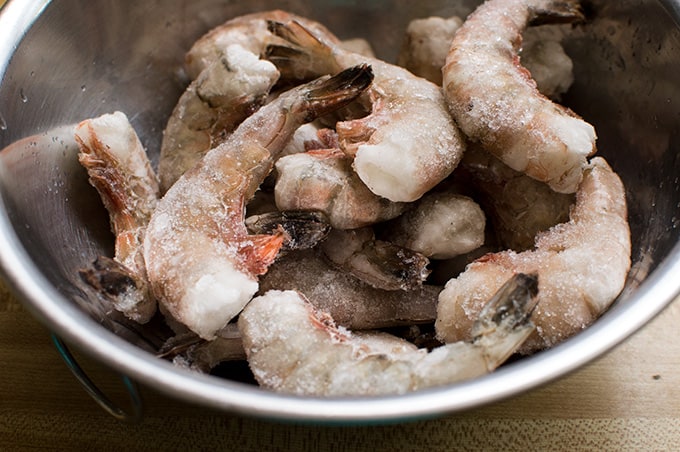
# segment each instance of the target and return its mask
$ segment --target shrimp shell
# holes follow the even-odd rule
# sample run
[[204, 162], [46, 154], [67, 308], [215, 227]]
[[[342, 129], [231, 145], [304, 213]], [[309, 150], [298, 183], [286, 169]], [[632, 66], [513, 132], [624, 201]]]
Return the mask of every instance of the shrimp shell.
[[492, 155], [475, 145], [469, 145], [459, 169], [466, 172], [470, 180], [469, 184], [476, 189], [476, 197], [490, 217], [495, 235], [501, 247], [520, 252], [532, 248], [537, 234], [569, 219], [569, 211], [574, 202], [575, 195], [554, 192], [547, 184], [540, 182], [510, 168]]
[[329, 313], [339, 325], [355, 330], [429, 323], [435, 320], [437, 300], [442, 286], [421, 285], [411, 290], [384, 290], [378, 289], [346, 272], [332, 267], [327, 260], [313, 250], [294, 251], [281, 257], [272, 264], [267, 273], [260, 278], [260, 294], [270, 290], [295, 290], [305, 295], [318, 309]]
[[317, 310], [299, 293], [292, 291], [271, 291], [251, 301], [239, 318], [238, 324], [250, 368], [261, 387], [281, 392], [302, 395], [329, 396], [345, 396], [398, 394], [430, 387], [453, 383], [487, 374], [503, 363], [534, 329], [528, 318], [535, 304], [536, 282], [535, 277], [520, 275], [514, 278], [491, 299], [475, 326], [476, 336], [473, 342], [461, 342], [440, 346], [429, 352], [395, 336], [378, 332], [351, 332], [337, 327], [329, 315]]
[[81, 276], [89, 283], [102, 289], [117, 309], [131, 319], [141, 323], [148, 322], [156, 311], [156, 303], [149, 290], [146, 280], [146, 272], [143, 254], [143, 243], [146, 227], [160, 196], [158, 181], [139, 138], [123, 112], [116, 112], [81, 122], [75, 129], [75, 138], [79, 148], [78, 160], [87, 170], [90, 182], [97, 190], [110, 216], [111, 225], [115, 236], [115, 261], [101, 256], [92, 267], [81, 271]]
[[343, 229], [359, 228], [396, 217], [404, 211], [406, 204], [391, 202], [376, 195], [368, 189], [351, 168], [352, 162], [344, 153], [335, 150], [298, 153], [282, 157], [276, 162], [277, 178], [275, 189], [276, 205], [281, 210], [317, 210], [325, 213], [334, 228]]
[[249, 235], [244, 222], [245, 202], [250, 199], [271, 170], [275, 159], [299, 126], [348, 103], [365, 90], [372, 80], [370, 67], [360, 66], [346, 70], [332, 78], [325, 77], [286, 92], [244, 121], [226, 142], [208, 152], [199, 163], [181, 177], [162, 198], [152, 216], [145, 236], [144, 251], [150, 283], [154, 294], [168, 313], [204, 339], [210, 339], [239, 312], [258, 289], [257, 276], [264, 273], [277, 254], [284, 240], [284, 232], [278, 232], [273, 235]]
[[479, 205], [471, 198], [457, 193], [453, 190], [430, 191], [414, 204], [412, 208], [396, 219], [390, 222], [384, 235], [389, 241], [434, 259], [447, 259], [470, 252], [483, 245], [485, 237], [486, 217]]
[[[400, 67], [345, 50], [337, 44], [326, 40], [297, 21], [270, 22], [271, 31], [288, 42], [284, 45], [269, 45], [266, 58], [278, 66], [283, 78], [303, 77], [310, 73], [324, 74], [359, 64], [370, 64], [375, 74], [375, 79], [362, 102], [368, 102], [370, 114], [362, 118], [338, 122], [336, 126], [342, 150], [354, 159], [353, 166], [360, 179], [373, 193], [394, 202], [410, 202], [418, 199], [450, 174], [460, 162], [465, 145], [462, 135], [449, 114], [441, 89], [436, 85]], [[307, 68], [305, 74], [298, 71], [301, 66]]]
[[274, 43], [281, 43], [280, 39], [273, 35], [268, 28], [268, 21], [275, 21], [284, 22], [294, 20], [303, 24], [316, 34], [337, 45], [342, 45], [336, 36], [321, 24], [306, 18], [281, 10], [266, 11], [243, 15], [232, 19], [213, 29], [197, 40], [185, 56], [185, 69], [190, 79], [195, 79], [207, 66], [220, 59], [225, 49], [230, 45], [237, 44], [256, 55], [263, 55], [267, 46]]
[[397, 64], [407, 69], [416, 75], [424, 78], [438, 85], [442, 85], [442, 71], [453, 37], [463, 23], [462, 18], [455, 16], [445, 18], [433, 16], [425, 18], [414, 19], [408, 24], [404, 40], [397, 59]]
[[185, 172], [197, 163], [207, 151], [224, 141], [236, 128], [241, 122], [255, 111], [265, 102], [270, 90], [278, 80], [279, 74], [273, 65], [237, 45], [229, 45], [223, 52], [222, 57], [211, 64], [192, 82], [180, 98], [171, 115], [164, 130], [159, 163], [159, 174], [162, 192], [166, 192], [173, 183]]
[[473, 141], [480, 141], [483, 147], [514, 169], [546, 183], [555, 191], [569, 193], [576, 191], [589, 156], [595, 152], [596, 133], [593, 127], [567, 108], [554, 103], [540, 94], [529, 72], [519, 64], [518, 48], [521, 44], [523, 30], [531, 23], [554, 19], [560, 21], [579, 20], [583, 18], [577, 1], [533, 0], [490, 0], [481, 5], [465, 22], [455, 35], [443, 71], [443, 86], [451, 113], [462, 130]]
[[518, 272], [536, 272], [539, 276], [539, 305], [532, 318], [537, 327], [536, 332], [521, 348], [522, 353], [529, 353], [557, 344], [585, 328], [607, 309], [623, 288], [631, 263], [631, 246], [624, 187], [620, 179], [603, 158], [595, 156], [587, 168], [576, 195], [576, 202], [570, 213], [570, 222], [559, 224], [536, 237], [535, 250], [518, 253], [510, 250], [484, 256], [468, 266], [465, 272], [447, 283], [439, 298], [436, 328], [439, 339], [445, 342], [455, 342], [469, 337], [471, 326], [485, 301], [511, 275]]

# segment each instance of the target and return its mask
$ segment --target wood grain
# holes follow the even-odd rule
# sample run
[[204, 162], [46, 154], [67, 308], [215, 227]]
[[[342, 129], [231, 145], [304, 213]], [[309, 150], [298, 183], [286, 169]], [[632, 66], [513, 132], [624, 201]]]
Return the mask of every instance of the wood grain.
[[[605, 357], [558, 381], [512, 399], [477, 409], [437, 419], [394, 425], [335, 427], [278, 423], [236, 416], [177, 401], [146, 387], [142, 388], [146, 413], [141, 423], [132, 425], [120, 423], [101, 410], [73, 378], [52, 345], [48, 330], [31, 317], [0, 283], [0, 378], [2, 385], [0, 404], [0, 450], [210, 450], [221, 449], [251, 451], [270, 450], [303, 450], [400, 451], [423, 450], [676, 450], [680, 447], [680, 332], [677, 327], [680, 317], [680, 299], [676, 301], [658, 317], [637, 334]], [[123, 401], [127, 398], [118, 377], [107, 368], [82, 356], [77, 357], [101, 387], [116, 400]]]

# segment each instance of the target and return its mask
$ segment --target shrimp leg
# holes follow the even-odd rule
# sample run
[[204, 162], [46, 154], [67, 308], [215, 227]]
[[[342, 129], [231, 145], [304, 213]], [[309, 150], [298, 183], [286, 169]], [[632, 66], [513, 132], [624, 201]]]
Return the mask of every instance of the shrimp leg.
[[152, 215], [145, 238], [144, 250], [149, 280], [154, 294], [168, 313], [204, 339], [213, 339], [217, 331], [237, 315], [258, 289], [257, 276], [263, 274], [276, 256], [284, 240], [284, 232], [278, 232], [273, 235], [249, 235], [244, 222], [244, 206], [271, 170], [278, 155], [299, 126], [349, 103], [369, 86], [373, 78], [370, 67], [364, 65], [348, 69], [331, 78], [324, 77], [286, 92], [245, 120], [225, 142], [207, 153], [199, 163], [181, 177], [167, 192]]
[[113, 260], [105, 257], [99, 257], [93, 266], [80, 272], [85, 281], [97, 288], [114, 307], [131, 319], [141, 323], [148, 322], [156, 310], [156, 303], [148, 287], [143, 252], [143, 243], [146, 226], [157, 204], [159, 196], [158, 182], [139, 139], [124, 113], [116, 112], [80, 122], [75, 131], [75, 138], [79, 148], [79, 162], [87, 169], [90, 182], [98, 191], [110, 216], [112, 229], [115, 235], [115, 256]]
[[516, 275], [489, 302], [475, 326], [476, 337], [470, 342], [462, 342], [440, 346], [430, 352], [389, 334], [376, 332], [352, 333], [336, 327], [331, 317], [317, 310], [299, 293], [292, 291], [271, 291], [252, 300], [240, 316], [238, 325], [250, 367], [261, 386], [275, 391], [303, 395], [328, 396], [348, 396], [398, 394], [420, 389], [448, 384], [480, 376], [492, 371], [504, 362], [535, 328], [528, 319], [534, 307], [537, 283], [535, 276]]
[[550, 21], [575, 21], [583, 18], [576, 0], [489, 0], [470, 15], [455, 35], [443, 71], [443, 87], [451, 113], [463, 132], [473, 141], [477, 142], [512, 168], [550, 185], [553, 190], [564, 193], [576, 192], [589, 156], [595, 152], [596, 134], [594, 128], [570, 110], [551, 101], [540, 93], [528, 71], [519, 64], [518, 50], [522, 41], [522, 33], [529, 24]]

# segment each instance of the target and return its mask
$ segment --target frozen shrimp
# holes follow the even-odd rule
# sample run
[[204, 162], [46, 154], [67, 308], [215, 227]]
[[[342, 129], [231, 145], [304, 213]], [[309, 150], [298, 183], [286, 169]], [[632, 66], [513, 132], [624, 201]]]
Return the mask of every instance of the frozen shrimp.
[[540, 182], [510, 168], [494, 156], [475, 145], [469, 145], [460, 166], [459, 178], [463, 178], [462, 172], [469, 174], [469, 185], [476, 189], [476, 199], [480, 202], [490, 218], [497, 241], [501, 248], [508, 248], [518, 252], [532, 248], [537, 234], [569, 219], [569, 210], [574, 202], [574, 194], [557, 193], [544, 183]]
[[281, 158], [286, 156], [305, 152], [311, 149], [322, 149], [326, 147], [321, 143], [319, 141], [318, 133], [323, 127], [315, 122], [305, 124], [297, 129], [288, 145], [284, 149], [281, 154]]
[[225, 140], [241, 122], [259, 108], [266, 100], [270, 90], [278, 80], [278, 71], [272, 64], [238, 45], [232, 44], [224, 49], [222, 56], [207, 67], [189, 86], [180, 98], [169, 119], [163, 134], [159, 164], [159, 174], [161, 189], [163, 193], [186, 171], [197, 163], [205, 153]]
[[146, 226], [159, 200], [158, 181], [139, 138], [124, 113], [117, 112], [81, 122], [75, 129], [75, 138], [79, 148], [79, 161], [87, 170], [90, 182], [97, 190], [110, 216], [111, 227], [115, 235], [115, 254], [113, 260], [103, 256], [97, 259], [92, 267], [81, 271], [81, 276], [89, 283], [100, 290], [116, 309], [131, 319], [141, 323], [148, 322], [156, 310], [156, 303], [150, 292], [146, 279], [146, 272], [143, 254], [143, 243]]
[[279, 159], [276, 164], [277, 178], [275, 188], [275, 198], [277, 207], [281, 210], [313, 210], [323, 212], [328, 218], [331, 225], [339, 229], [351, 229], [358, 228], [394, 218], [404, 211], [406, 204], [392, 202], [373, 193], [352, 169], [352, 160], [337, 148], [328, 150], [317, 150], [285, 156]]
[[452, 41], [455, 33], [464, 21], [456, 16], [445, 18], [433, 16], [425, 18], [415, 19], [408, 24], [404, 40], [397, 59], [397, 64], [407, 69], [416, 75], [424, 78], [438, 85], [442, 85], [442, 70]]
[[320, 249], [332, 265], [351, 274], [374, 287], [385, 290], [409, 290], [419, 287], [426, 279], [430, 272], [427, 268], [430, 260], [419, 252], [382, 240], [376, 240], [372, 228], [367, 227], [353, 230], [331, 230], [326, 240], [320, 244]]
[[315, 33], [297, 21], [273, 22], [269, 25], [274, 34], [288, 41], [285, 45], [270, 44], [266, 58], [278, 66], [282, 76], [288, 78], [303, 77], [298, 68], [302, 66], [309, 72], [321, 74], [328, 73], [357, 64], [366, 63], [371, 65], [376, 75], [375, 81], [363, 99], [365, 109], [369, 114], [361, 118], [342, 121], [336, 124], [341, 149], [353, 159], [353, 167], [361, 180], [374, 193], [395, 202], [410, 202], [416, 200], [450, 174], [460, 161], [464, 147], [463, 138], [447, 109], [441, 89], [427, 80], [415, 76], [403, 68], [351, 52]]
[[270, 90], [279, 79], [279, 73], [271, 63], [259, 59], [269, 44], [281, 41], [267, 29], [268, 20], [299, 20], [332, 42], [340, 42], [325, 27], [308, 19], [278, 10], [239, 16], [213, 29], [198, 40], [186, 54], [185, 69], [192, 82], [180, 99], [171, 116], [164, 132], [159, 165], [159, 175], [163, 194], [186, 170], [193, 166], [208, 150], [219, 144], [246, 118], [265, 102]]
[[270, 267], [267, 273], [260, 277], [260, 294], [272, 290], [296, 290], [303, 294], [319, 309], [330, 314], [338, 324], [351, 329], [368, 329], [428, 323], [432, 323], [435, 319], [438, 296], [443, 287], [423, 284], [408, 290], [386, 290], [378, 289], [343, 270], [340, 270], [328, 263], [328, 259], [315, 250], [303, 250], [289, 253], [278, 258]]
[[559, 100], [563, 94], [567, 92], [573, 83], [574, 79], [572, 60], [566, 52], [560, 40], [560, 36], [557, 32], [550, 33], [551, 29], [556, 26], [547, 25], [540, 27], [533, 27], [526, 30], [523, 37], [523, 44], [520, 53], [521, 63], [530, 73], [532, 78], [536, 83], [538, 91], [545, 96], [553, 100]]
[[249, 365], [257, 381], [262, 387], [279, 392], [301, 395], [328, 396], [346, 396], [399, 394], [424, 388], [449, 384], [487, 374], [504, 362], [534, 329], [529, 317], [534, 306], [536, 291], [536, 280], [534, 276], [517, 275], [491, 300], [475, 324], [475, 336], [473, 340], [440, 346], [429, 352], [395, 336], [378, 332], [350, 332], [337, 326], [328, 314], [317, 310], [299, 293], [292, 291], [272, 291], [254, 299], [244, 310], [238, 321]]
[[554, 103], [539, 93], [528, 71], [520, 65], [517, 50], [521, 44], [523, 30], [530, 24], [553, 20], [560, 21], [579, 20], [583, 18], [577, 1], [533, 0], [489, 0], [470, 15], [455, 35], [443, 71], [443, 86], [451, 113], [462, 130], [472, 141], [480, 142], [483, 147], [514, 169], [546, 183], [555, 191], [569, 193], [576, 191], [589, 156], [595, 152], [596, 133], [593, 127], [567, 108]]
[[209, 151], [199, 163], [183, 175], [168, 191], [159, 203], [150, 220], [145, 237], [144, 251], [149, 281], [155, 296], [169, 314], [204, 339], [213, 339], [217, 331], [237, 315], [258, 289], [257, 276], [263, 274], [278, 252], [284, 240], [284, 233], [279, 231], [272, 235], [249, 235], [244, 222], [244, 206], [271, 170], [277, 155], [300, 125], [343, 106], [357, 97], [373, 81], [369, 66], [356, 66], [332, 77], [324, 77], [286, 92], [245, 120], [224, 143]]
[[470, 252], [484, 244], [485, 235], [486, 217], [479, 205], [472, 198], [457, 193], [453, 190], [443, 190], [429, 192], [419, 200], [405, 213], [390, 223], [384, 236], [388, 240], [393, 243], [420, 253], [429, 258], [440, 259], [447, 259]]
[[[419, 76], [427, 79], [438, 85], [442, 84], [442, 72], [453, 38], [464, 21], [456, 16], [445, 18], [433, 16], [427, 18], [415, 19], [409, 23], [397, 61], [399, 65]], [[533, 27], [526, 30], [523, 36], [523, 43], [518, 52], [523, 66], [528, 69], [541, 94], [556, 100], [569, 89], [574, 80], [572, 60], [565, 52], [560, 40], [561, 36], [550, 24], [542, 27]]]
[[518, 272], [536, 272], [539, 277], [539, 305], [532, 318], [537, 327], [536, 332], [521, 348], [522, 352], [527, 353], [555, 345], [585, 328], [604, 312], [622, 290], [631, 264], [631, 246], [624, 187], [619, 178], [602, 157], [594, 157], [585, 171], [583, 179], [576, 194], [576, 201], [571, 211], [569, 222], [559, 224], [536, 237], [535, 249], [518, 253], [510, 250], [484, 256], [468, 266], [465, 272], [448, 282], [440, 295], [436, 325], [438, 337], [445, 342], [453, 342], [470, 337], [471, 326], [486, 300], [511, 275]]
[[366, 40], [362, 38], [351, 38], [340, 41], [340, 46], [344, 48], [345, 50], [359, 54], [367, 57], [374, 58], [376, 57], [375, 53], [370, 43]]
[[[197, 78], [204, 69], [222, 57], [224, 51], [228, 46], [236, 44], [256, 55], [260, 56], [264, 54], [267, 46], [272, 43], [281, 43], [280, 39], [273, 35], [268, 28], [268, 21], [278, 21], [283, 22], [295, 20], [326, 40], [340, 46], [340, 41], [324, 26], [317, 22], [282, 10], [267, 11], [238, 16], [211, 30], [196, 41], [185, 56], [185, 70], [191, 80]], [[304, 72], [304, 68], [300, 67], [298, 70]]]

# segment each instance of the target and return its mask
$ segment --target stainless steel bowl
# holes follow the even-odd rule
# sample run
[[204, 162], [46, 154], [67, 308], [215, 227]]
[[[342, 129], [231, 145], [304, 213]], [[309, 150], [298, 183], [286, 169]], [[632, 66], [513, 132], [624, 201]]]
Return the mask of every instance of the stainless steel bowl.
[[126, 111], [155, 162], [165, 121], [184, 86], [180, 71], [184, 51], [205, 31], [230, 17], [255, 10], [283, 8], [320, 20], [343, 37], [366, 36], [383, 58], [394, 59], [407, 21], [418, 16], [468, 14], [477, 2], [449, 0], [406, 2], [397, 0], [273, 1], [179, 0], [163, 1], [10, 0], [0, 11], [0, 150], [0, 260], [4, 278], [35, 316], [56, 333], [86, 353], [141, 382], [177, 398], [233, 412], [280, 419], [329, 422], [405, 420], [465, 409], [529, 390], [572, 371], [615, 347], [663, 309], [680, 292], [680, 182], [680, 37], [678, 1], [587, 1], [590, 24], [575, 28], [565, 45], [575, 62], [576, 83], [564, 101], [598, 128], [600, 150], [626, 183], [633, 240], [633, 268], [622, 296], [602, 318], [581, 334], [552, 349], [509, 364], [489, 376], [464, 383], [396, 397], [353, 399], [319, 399], [278, 395], [234, 381], [187, 372], [161, 360], [105, 328], [88, 310], [75, 273], [97, 254], [110, 252], [112, 244], [106, 213], [74, 157], [73, 139], [60, 127], [113, 110]]

